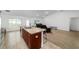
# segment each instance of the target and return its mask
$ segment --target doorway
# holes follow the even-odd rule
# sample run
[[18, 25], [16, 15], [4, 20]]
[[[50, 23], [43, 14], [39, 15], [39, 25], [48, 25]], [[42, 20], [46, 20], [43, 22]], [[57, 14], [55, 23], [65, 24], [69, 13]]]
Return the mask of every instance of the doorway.
[[73, 17], [72, 19], [71, 17], [70, 24], [70, 31], [79, 31], [79, 17]]

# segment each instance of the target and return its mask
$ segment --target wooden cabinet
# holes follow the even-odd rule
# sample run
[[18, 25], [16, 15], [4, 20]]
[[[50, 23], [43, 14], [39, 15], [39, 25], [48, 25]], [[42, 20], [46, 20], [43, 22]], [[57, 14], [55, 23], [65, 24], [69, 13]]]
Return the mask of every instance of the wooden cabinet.
[[30, 47], [35, 48], [41, 48], [41, 32], [37, 32], [39, 33], [36, 33], [32, 35], [31, 36], [31, 40], [32, 46]]
[[24, 29], [22, 27], [22, 31], [20, 32], [22, 32], [22, 36], [25, 42], [29, 48], [33, 49], [37, 49], [41, 48], [41, 32], [36, 32], [38, 33], [31, 34]]

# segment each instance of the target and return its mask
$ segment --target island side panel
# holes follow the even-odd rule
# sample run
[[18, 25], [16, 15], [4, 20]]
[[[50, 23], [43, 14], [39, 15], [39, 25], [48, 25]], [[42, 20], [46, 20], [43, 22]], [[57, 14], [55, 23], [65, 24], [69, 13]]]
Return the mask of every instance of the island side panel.
[[25, 29], [22, 29], [22, 36], [24, 40], [28, 47], [32, 49], [36, 49], [41, 48], [41, 32], [39, 32], [32, 34], [28, 33]]

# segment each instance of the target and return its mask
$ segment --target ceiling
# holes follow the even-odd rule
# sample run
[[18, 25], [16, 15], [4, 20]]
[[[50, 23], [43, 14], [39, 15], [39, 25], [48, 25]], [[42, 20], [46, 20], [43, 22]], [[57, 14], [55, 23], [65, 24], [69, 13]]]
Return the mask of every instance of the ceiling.
[[2, 15], [10, 15], [17, 16], [30, 17], [34, 17], [43, 18], [47, 16], [55, 13], [56, 12], [58, 11], [56, 10], [1, 10], [0, 13]]
[[35, 18], [33, 17], [38, 18], [43, 18], [49, 15], [53, 14], [57, 12], [65, 12], [63, 11], [68, 12], [75, 12], [79, 13], [79, 10], [0, 10], [0, 14], [3, 15], [8, 15], [17, 16], [30, 17]]

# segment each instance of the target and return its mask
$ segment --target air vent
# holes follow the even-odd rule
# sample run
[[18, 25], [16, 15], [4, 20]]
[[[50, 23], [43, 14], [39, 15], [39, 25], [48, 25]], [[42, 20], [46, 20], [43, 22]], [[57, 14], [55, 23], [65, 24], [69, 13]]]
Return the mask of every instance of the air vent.
[[5, 10], [6, 12], [10, 12], [10, 10]]

